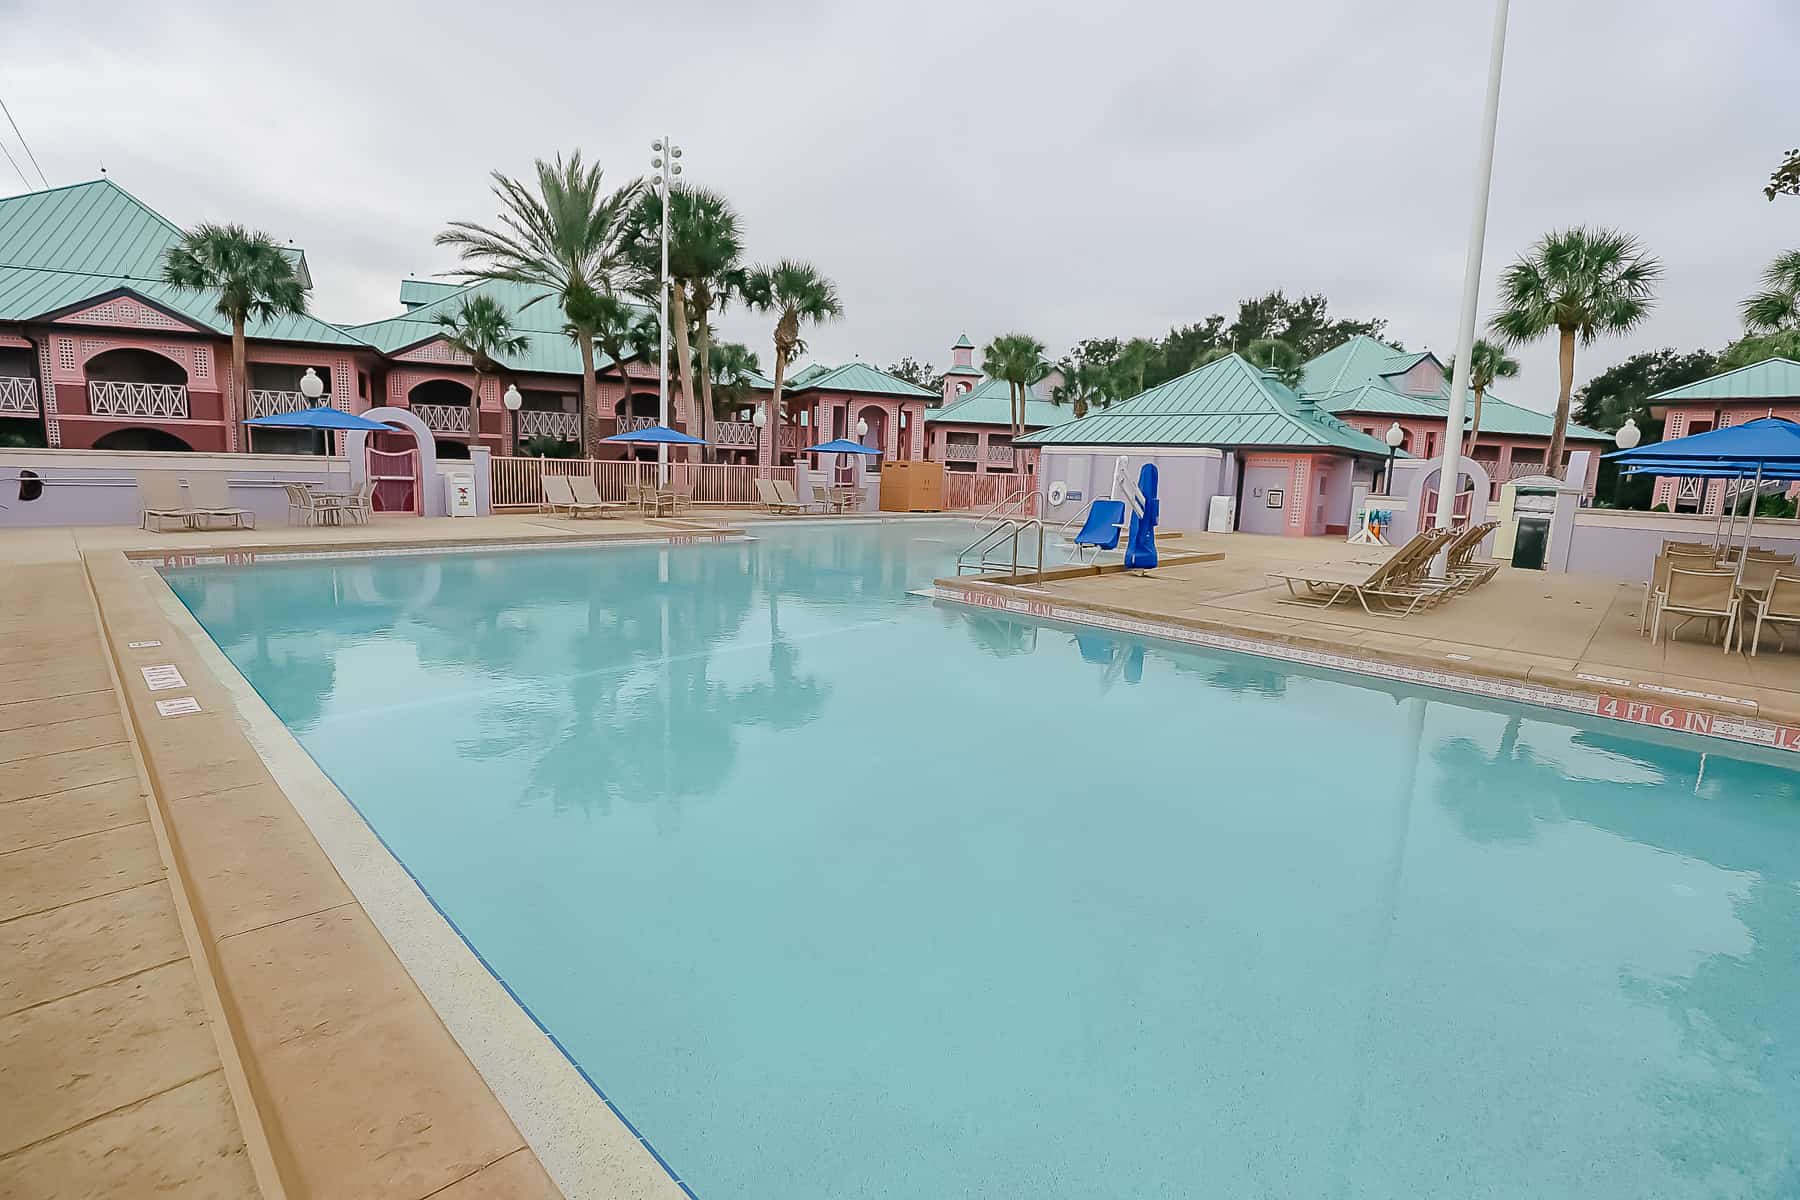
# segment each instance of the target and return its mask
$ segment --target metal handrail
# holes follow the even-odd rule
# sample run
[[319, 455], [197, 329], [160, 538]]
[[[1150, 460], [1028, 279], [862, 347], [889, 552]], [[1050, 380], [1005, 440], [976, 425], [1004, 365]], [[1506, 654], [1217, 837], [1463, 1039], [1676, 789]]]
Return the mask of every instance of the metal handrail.
[[1018, 515], [1011, 511], [1025, 498], [1036, 498], [1034, 489], [1021, 488], [1006, 495], [976, 519], [983, 522]]
[[970, 571], [985, 572], [1009, 566], [1008, 560], [995, 560], [990, 553], [999, 545], [1002, 535], [1010, 533], [1010, 575], [1019, 575], [1019, 542], [1022, 535], [1034, 526], [1038, 534], [1037, 556], [1035, 569], [1042, 570], [1044, 563], [1044, 521], [1037, 517], [1011, 517], [1003, 520], [982, 534], [959, 553], [957, 560], [957, 572], [960, 576]]

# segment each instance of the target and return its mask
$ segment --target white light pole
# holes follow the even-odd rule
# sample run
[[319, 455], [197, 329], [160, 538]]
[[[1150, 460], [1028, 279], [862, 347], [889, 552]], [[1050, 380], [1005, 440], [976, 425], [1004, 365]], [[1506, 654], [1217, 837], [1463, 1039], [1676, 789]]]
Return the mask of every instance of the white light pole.
[[[307, 367], [299, 381], [298, 388], [308, 407], [320, 407], [320, 401], [325, 391], [325, 384], [313, 367]], [[321, 430], [321, 442], [324, 454], [329, 455], [332, 444], [333, 434]]]
[[514, 383], [509, 383], [502, 397], [503, 406], [510, 415], [511, 431], [511, 455], [518, 456], [518, 414], [522, 406], [522, 396]]
[[[669, 252], [668, 242], [672, 178], [681, 174], [682, 169], [678, 161], [683, 151], [665, 135], [652, 143], [654, 154], [651, 165], [658, 173], [652, 184], [660, 198], [661, 231], [661, 267], [659, 293], [660, 306], [659, 389], [659, 425], [670, 426], [668, 375], [669, 309], [670, 305]], [[659, 486], [668, 486], [668, 443], [658, 445], [658, 472]]]
[[1383, 484], [1386, 494], [1391, 498], [1393, 494], [1392, 470], [1397, 451], [1405, 441], [1405, 432], [1397, 421], [1391, 424], [1383, 437], [1389, 449], [1387, 469]]
[[[1615, 433], [1614, 438], [1615, 444], [1619, 450], [1630, 450], [1639, 445], [1641, 440], [1641, 430], [1636, 426], [1634, 418], [1628, 417], [1624, 423]], [[1616, 466], [1614, 495], [1613, 499], [1615, 508], [1620, 508], [1626, 470], [1623, 464]]]
[[1477, 163], [1476, 197], [1468, 241], [1457, 344], [1446, 423], [1446, 433], [1439, 471], [1439, 490], [1434, 525], [1441, 529], [1450, 527], [1459, 490], [1466, 393], [1468, 389], [1495, 144], [1509, 0], [1496, 0], [1481, 145]]

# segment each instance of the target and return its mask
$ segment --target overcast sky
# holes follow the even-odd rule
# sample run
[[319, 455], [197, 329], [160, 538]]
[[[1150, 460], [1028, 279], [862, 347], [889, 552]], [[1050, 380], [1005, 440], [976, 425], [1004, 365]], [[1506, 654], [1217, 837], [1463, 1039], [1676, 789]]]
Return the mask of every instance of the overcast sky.
[[[648, 168], [650, 140], [666, 129], [685, 150], [689, 179], [725, 191], [743, 214], [752, 258], [809, 258], [840, 284], [848, 315], [811, 339], [820, 359], [886, 362], [908, 353], [944, 367], [953, 339], [1027, 330], [1059, 353], [1085, 335], [1159, 334], [1270, 288], [1326, 292], [1339, 315], [1382, 315], [1408, 348], [1453, 349], [1492, 7], [1488, 0], [1039, 3], [759, 2], [568, 5], [440, 0], [428, 5], [95, 4], [0, 0], [0, 89], [52, 185], [109, 175], [177, 223], [237, 219], [305, 247], [316, 280], [315, 311], [345, 323], [393, 314], [399, 278], [455, 265], [430, 239], [448, 219], [492, 217], [487, 171], [526, 172], [534, 158], [579, 147], [621, 181]], [[1482, 293], [1484, 320], [1497, 271], [1546, 229], [1587, 221], [1636, 233], [1667, 265], [1656, 315], [1639, 333], [1580, 353], [1577, 380], [1640, 348], [1719, 346], [1736, 334], [1735, 306], [1774, 253], [1800, 244], [1800, 198], [1767, 203], [1759, 189], [1783, 149], [1800, 142], [1794, 68], [1800, 5], [1791, 0], [1514, 0]], [[1554, 403], [1554, 346], [1524, 349], [1525, 377], [1505, 394], [1540, 408]], [[768, 322], [734, 313], [725, 326], [770, 361]], [[26, 190], [0, 158], [0, 191]]]

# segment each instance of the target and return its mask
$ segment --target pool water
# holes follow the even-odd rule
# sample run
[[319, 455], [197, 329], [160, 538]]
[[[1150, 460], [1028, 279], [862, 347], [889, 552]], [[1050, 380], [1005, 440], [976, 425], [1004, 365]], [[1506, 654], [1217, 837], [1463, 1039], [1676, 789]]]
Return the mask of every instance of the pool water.
[[953, 563], [965, 526], [915, 523], [768, 527], [753, 543], [389, 557], [169, 572], [175, 592], [492, 967], [703, 1200], [877, 1197], [1792, 1197], [1800, 1194], [1800, 791], [1793, 770], [1727, 746], [1351, 676], [1020, 620], [909, 596]]

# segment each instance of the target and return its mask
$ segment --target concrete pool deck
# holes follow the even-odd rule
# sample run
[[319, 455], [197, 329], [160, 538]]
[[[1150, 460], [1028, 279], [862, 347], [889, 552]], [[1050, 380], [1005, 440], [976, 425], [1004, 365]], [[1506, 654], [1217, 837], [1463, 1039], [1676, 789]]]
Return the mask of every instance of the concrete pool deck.
[[[1369, 548], [1325, 538], [1304, 539], [1203, 533], [1186, 535], [1183, 551], [1224, 553], [1222, 561], [1171, 564], [1145, 576], [1118, 574], [1011, 585], [994, 581], [940, 580], [938, 595], [1035, 615], [1098, 623], [1149, 623], [1137, 632], [1212, 635], [1356, 660], [1375, 660], [1420, 671], [1531, 685], [1618, 702], [1600, 714], [1647, 724], [1722, 734], [1733, 720], [1747, 719], [1789, 731], [1772, 743], [1800, 750], [1800, 651], [1777, 652], [1767, 634], [1757, 658], [1701, 641], [1696, 624], [1680, 641], [1654, 643], [1638, 634], [1644, 585], [1595, 577], [1501, 568], [1491, 582], [1465, 595], [1403, 618], [1370, 615], [1354, 602], [1323, 608], [1281, 602], [1287, 590], [1267, 573], [1320, 562], [1345, 562], [1368, 555]], [[1724, 718], [1717, 731], [1709, 727], [1713, 716]]]
[[[191, 1196], [468, 1198], [585, 1195], [678, 1197], [680, 1188], [509, 1000], [357, 818], [320, 827], [336, 789], [295, 783], [297, 747], [143, 561], [246, 560], [267, 553], [725, 537], [735, 531], [708, 514], [679, 520], [568, 520], [540, 516], [376, 522], [367, 527], [154, 534], [119, 528], [22, 530], [0, 534], [0, 810], [0, 1195], [137, 1196], [150, 1189]], [[564, 1187], [553, 1182], [520, 1125], [556, 1144]], [[536, 1092], [524, 1095], [513, 1062], [534, 1064]], [[346, 823], [368, 843], [344, 850]], [[393, 942], [416, 955], [403, 966]]]

